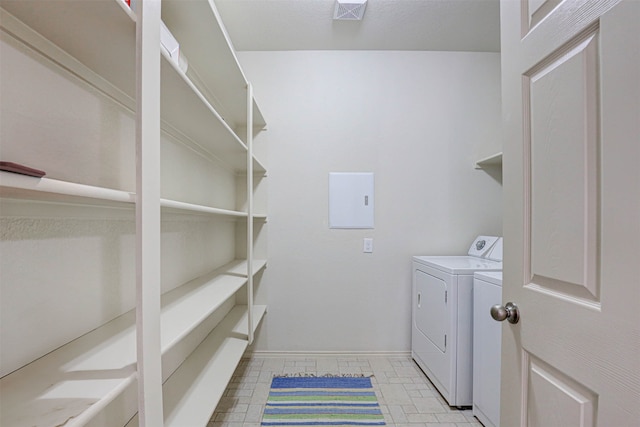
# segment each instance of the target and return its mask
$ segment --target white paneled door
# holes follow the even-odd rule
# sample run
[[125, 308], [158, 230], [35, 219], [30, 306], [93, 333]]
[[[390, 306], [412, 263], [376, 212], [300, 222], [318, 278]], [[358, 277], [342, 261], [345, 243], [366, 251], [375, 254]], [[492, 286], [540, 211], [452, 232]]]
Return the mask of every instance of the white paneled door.
[[518, 324], [503, 322], [503, 334], [501, 424], [505, 426], [554, 427], [565, 426], [640, 427], [640, 0], [607, 1], [579, 0], [502, 0], [501, 16], [504, 141], [504, 266], [503, 303], [512, 302], [518, 306], [520, 318]]

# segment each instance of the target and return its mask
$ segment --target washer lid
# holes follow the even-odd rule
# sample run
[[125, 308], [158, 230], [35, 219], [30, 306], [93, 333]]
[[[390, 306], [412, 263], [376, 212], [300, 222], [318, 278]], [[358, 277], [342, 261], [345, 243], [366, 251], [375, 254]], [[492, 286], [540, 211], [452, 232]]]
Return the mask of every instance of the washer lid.
[[502, 273], [501, 271], [499, 272], [478, 272], [474, 273], [474, 279], [477, 279], [500, 286], [502, 286]]
[[503, 241], [502, 237], [500, 237], [489, 251], [486, 256], [486, 258], [491, 260], [498, 261], [503, 261]]
[[450, 274], [472, 274], [476, 271], [502, 271], [502, 263], [472, 256], [413, 256], [414, 261], [415, 261]]

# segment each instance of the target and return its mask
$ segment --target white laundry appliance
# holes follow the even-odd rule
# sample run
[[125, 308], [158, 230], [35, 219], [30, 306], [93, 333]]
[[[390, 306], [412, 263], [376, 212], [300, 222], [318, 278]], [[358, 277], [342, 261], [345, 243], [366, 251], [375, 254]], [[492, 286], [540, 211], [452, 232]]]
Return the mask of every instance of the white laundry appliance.
[[489, 313], [492, 306], [502, 304], [502, 272], [478, 272], [474, 274], [473, 302], [474, 306], [473, 326], [473, 415], [486, 427], [496, 427], [500, 425], [500, 398], [501, 358], [501, 323], [494, 320]]
[[412, 335], [412, 357], [451, 406], [463, 407], [472, 405], [473, 288], [473, 274], [478, 271], [502, 271], [502, 238], [490, 236], [480, 236], [475, 239], [466, 256], [413, 256]]

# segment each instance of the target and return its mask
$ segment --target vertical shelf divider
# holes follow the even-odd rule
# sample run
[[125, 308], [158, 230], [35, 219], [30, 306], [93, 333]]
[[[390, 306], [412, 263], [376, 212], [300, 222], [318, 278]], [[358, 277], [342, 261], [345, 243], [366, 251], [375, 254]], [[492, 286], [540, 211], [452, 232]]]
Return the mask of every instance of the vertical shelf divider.
[[161, 280], [160, 273], [161, 258], [160, 249], [160, 76], [160, 30], [161, 0], [148, 1], [137, 1], [136, 48], [136, 210], [136, 347], [137, 353], [139, 426], [144, 427], [162, 426], [164, 422], [163, 415], [162, 380], [160, 324], [160, 284]]
[[248, 329], [248, 340], [249, 346], [253, 341], [254, 336], [253, 325], [253, 219], [253, 124], [253, 91], [251, 83], [247, 83], [247, 123], [246, 127], [247, 135], [246, 141], [247, 145], [247, 209], [248, 213], [247, 218], [247, 287], [247, 307]]

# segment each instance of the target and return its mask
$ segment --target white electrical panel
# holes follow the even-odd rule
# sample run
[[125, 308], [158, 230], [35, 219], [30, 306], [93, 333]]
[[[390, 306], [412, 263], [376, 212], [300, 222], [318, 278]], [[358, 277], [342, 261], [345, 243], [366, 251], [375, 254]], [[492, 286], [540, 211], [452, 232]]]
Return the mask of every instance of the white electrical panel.
[[330, 228], [352, 228], [356, 229], [365, 228], [374, 228], [374, 173], [329, 173], [329, 224]]

